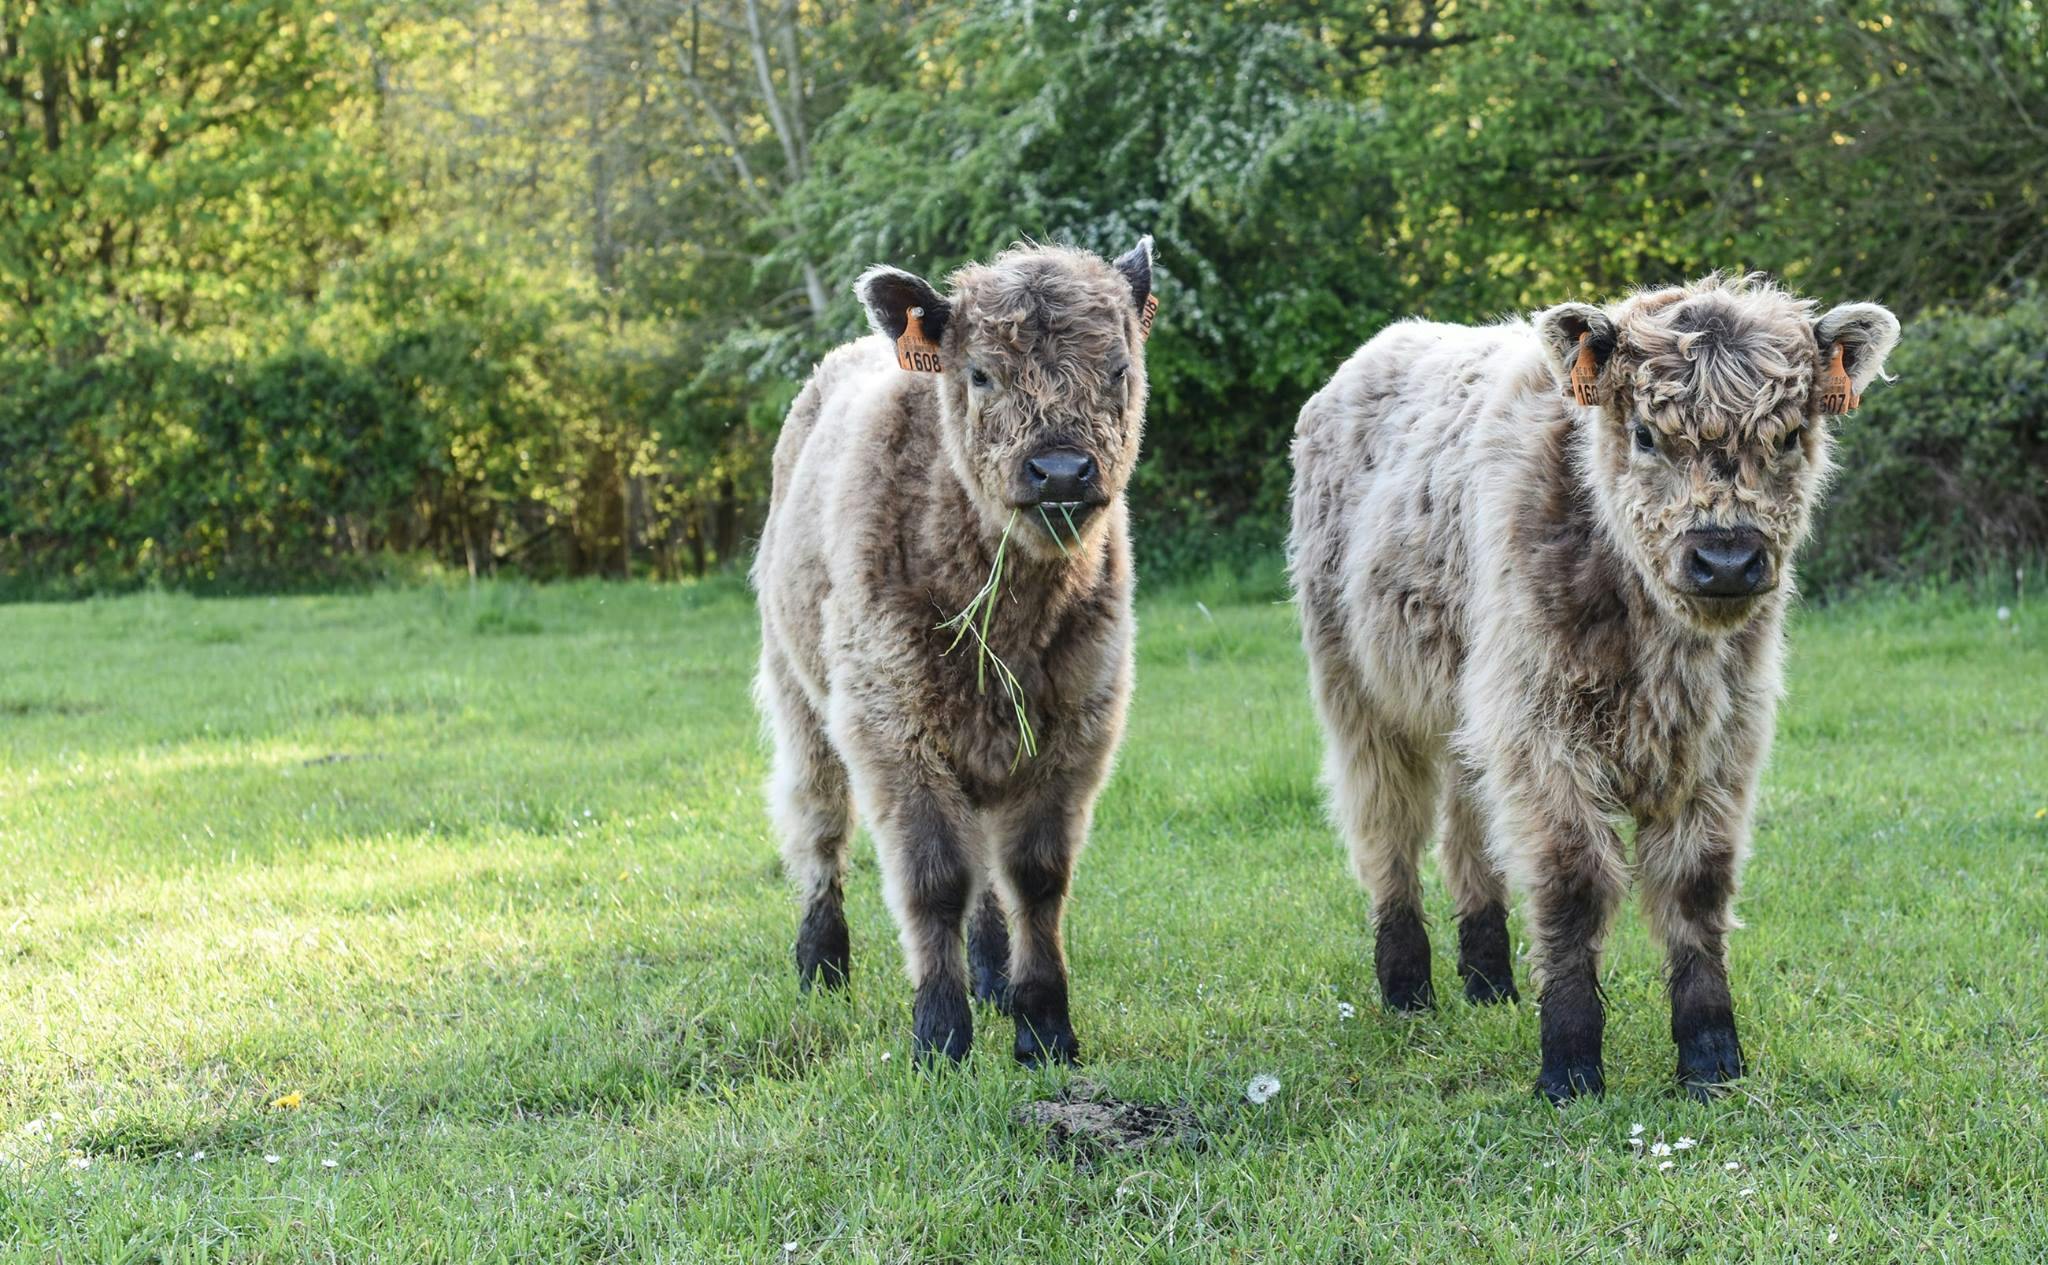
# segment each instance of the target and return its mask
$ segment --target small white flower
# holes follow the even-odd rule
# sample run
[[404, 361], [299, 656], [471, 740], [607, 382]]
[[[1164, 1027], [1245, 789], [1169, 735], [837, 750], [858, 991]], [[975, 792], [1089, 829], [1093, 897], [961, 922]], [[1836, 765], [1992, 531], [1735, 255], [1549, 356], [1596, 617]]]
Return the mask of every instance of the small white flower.
[[1631, 1147], [1639, 1150], [1645, 1146], [1644, 1140], [1639, 1137], [1632, 1137], [1627, 1140], [1627, 1144]]
[[1670, 1160], [1665, 1160], [1658, 1165], [1659, 1171], [1669, 1171], [1675, 1166], [1675, 1162]]
[[1832, 1245], [1838, 1241], [1838, 1232], [1832, 1227], [1827, 1236], [1827, 1242]]
[[1724, 1163], [1723, 1167], [1725, 1171], [1732, 1172], [1738, 1171], [1741, 1166], [1740, 1162], [1735, 1160], [1731, 1160]]
[[883, 1051], [881, 1055], [881, 1061], [886, 1062], [891, 1059], [891, 1051]]
[[204, 1160], [206, 1153], [202, 1150], [195, 1150], [189, 1158], [194, 1162], [198, 1162]]
[[1671, 1154], [1673, 1149], [1671, 1145], [1664, 1142], [1660, 1141], [1650, 1146], [1650, 1153], [1655, 1156], [1667, 1156]]
[[1696, 1139], [1689, 1137], [1681, 1136], [1675, 1144], [1675, 1149], [1681, 1151], [1693, 1148], [1698, 1144]]
[[2008, 622], [2011, 618], [2011, 611], [2009, 607], [2001, 606], [1997, 609], [1996, 618], [2001, 622]]
[[1348, 1002], [1339, 1001], [1338, 1006], [1338, 1012], [1340, 1020], [1348, 1020], [1354, 1018], [1356, 1013], [1354, 1005]]
[[797, 1242], [793, 1241], [789, 1241], [782, 1244], [782, 1249], [785, 1255], [793, 1255], [799, 1246]]
[[1746, 1198], [1754, 1195], [1756, 1190], [1752, 1187], [1745, 1187], [1738, 1191], [1738, 1196]]
[[339, 1165], [337, 1160], [330, 1158], [324, 1158], [321, 1162], [323, 1168], [333, 1169]]
[[1252, 1078], [1245, 1091], [1246, 1098], [1255, 1105], [1262, 1105], [1274, 1097], [1281, 1089], [1281, 1082], [1277, 1077], [1270, 1074], [1261, 1074]]
[[71, 1157], [68, 1162], [70, 1167], [74, 1169], [85, 1169], [90, 1167], [91, 1163], [91, 1157], [82, 1155]]
[[1630, 1133], [1630, 1137], [1638, 1137], [1645, 1132], [1645, 1126], [1641, 1123], [1634, 1123], [1631, 1128]]
[[265, 1154], [263, 1158], [265, 1163], [273, 1165], [277, 1164], [281, 1162], [281, 1157], [276, 1154]]

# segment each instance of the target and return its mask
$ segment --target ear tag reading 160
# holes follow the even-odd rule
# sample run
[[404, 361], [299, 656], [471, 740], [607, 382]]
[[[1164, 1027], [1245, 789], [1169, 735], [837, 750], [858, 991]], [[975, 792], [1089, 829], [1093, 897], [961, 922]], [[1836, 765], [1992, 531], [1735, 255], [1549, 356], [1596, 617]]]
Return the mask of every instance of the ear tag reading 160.
[[1571, 393], [1576, 403], [1583, 407], [1593, 406], [1598, 373], [1588, 333], [1582, 333], [1578, 340], [1578, 355], [1569, 375]]
[[936, 373], [941, 369], [939, 349], [925, 333], [922, 323], [923, 307], [912, 307], [908, 311], [904, 330], [895, 343], [897, 360], [902, 369], [913, 372]]
[[1830, 361], [1823, 373], [1820, 384], [1822, 411], [1836, 415], [1845, 414], [1857, 408], [1861, 401], [1845, 368], [1843, 347], [1839, 341], [1832, 345]]

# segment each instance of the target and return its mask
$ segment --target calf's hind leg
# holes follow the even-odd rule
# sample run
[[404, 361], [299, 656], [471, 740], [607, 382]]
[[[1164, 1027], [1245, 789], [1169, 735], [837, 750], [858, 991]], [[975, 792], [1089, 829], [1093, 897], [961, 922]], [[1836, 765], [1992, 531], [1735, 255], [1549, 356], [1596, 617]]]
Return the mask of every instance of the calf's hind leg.
[[974, 999], [1008, 1010], [1009, 1004], [1011, 941], [1006, 914], [992, 885], [984, 894], [970, 922], [968, 941], [969, 966]]
[[1506, 883], [1486, 851], [1486, 822], [1479, 802], [1476, 776], [1470, 770], [1461, 768], [1460, 775], [1446, 793], [1439, 856], [1447, 886], [1452, 894], [1458, 925], [1458, 967], [1468, 1002], [1487, 1004], [1520, 999], [1513, 980], [1511, 947], [1507, 925]]
[[1355, 872], [1373, 901], [1376, 970], [1384, 1004], [1396, 1010], [1419, 1010], [1434, 1005], [1429, 942], [1424, 920], [1418, 863], [1436, 794], [1434, 759], [1416, 743], [1382, 722], [1343, 670], [1311, 672], [1326, 735], [1326, 773], [1335, 817], [1349, 848]]
[[780, 840], [785, 871], [797, 890], [803, 911], [795, 945], [795, 960], [800, 986], [807, 991], [815, 984], [830, 989], [842, 988], [850, 976], [850, 939], [843, 909], [843, 875], [853, 819], [847, 770], [829, 744], [822, 722], [773, 648], [764, 650], [757, 692], [773, 733], [774, 753], [768, 796]]

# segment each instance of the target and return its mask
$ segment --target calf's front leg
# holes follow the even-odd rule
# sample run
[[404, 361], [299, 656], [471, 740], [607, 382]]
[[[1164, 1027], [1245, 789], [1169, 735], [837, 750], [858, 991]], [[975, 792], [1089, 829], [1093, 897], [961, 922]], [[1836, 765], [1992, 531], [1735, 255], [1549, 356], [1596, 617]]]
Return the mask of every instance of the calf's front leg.
[[1654, 930], [1665, 945], [1671, 1008], [1671, 1032], [1677, 1048], [1677, 1081], [1686, 1092], [1702, 1101], [1745, 1073], [1727, 972], [1726, 935], [1733, 923], [1732, 908], [1741, 849], [1735, 841], [1742, 833], [1711, 817], [1686, 816], [1673, 823], [1646, 827], [1639, 840], [1645, 907]]
[[1592, 806], [1567, 804], [1536, 814], [1524, 824], [1530, 832], [1516, 844], [1531, 850], [1527, 857], [1535, 935], [1541, 973], [1540, 1012], [1541, 1070], [1536, 1088], [1546, 1099], [1560, 1103], [1583, 1094], [1604, 1094], [1603, 1060], [1604, 1001], [1599, 982], [1600, 957], [1607, 926], [1627, 882], [1619, 838]]
[[1029, 807], [1011, 817], [996, 842], [995, 872], [1007, 906], [1015, 914], [1010, 946], [1008, 998], [1016, 1029], [1014, 1054], [1018, 1062], [1033, 1066], [1049, 1062], [1072, 1064], [1078, 1060], [1079, 1046], [1071, 1026], [1067, 973], [1063, 944], [1063, 916], [1075, 860], [1086, 831], [1087, 809], [1074, 807], [1063, 792], [1038, 797]]
[[964, 939], [967, 914], [978, 894], [980, 863], [973, 853], [972, 816], [956, 798], [923, 786], [901, 790], [879, 816], [878, 827], [885, 896], [899, 925], [909, 975], [914, 987], [913, 1016], [914, 1055], [922, 1063], [943, 1056], [956, 1062], [967, 1057], [972, 1041], [972, 1018], [968, 1000]]

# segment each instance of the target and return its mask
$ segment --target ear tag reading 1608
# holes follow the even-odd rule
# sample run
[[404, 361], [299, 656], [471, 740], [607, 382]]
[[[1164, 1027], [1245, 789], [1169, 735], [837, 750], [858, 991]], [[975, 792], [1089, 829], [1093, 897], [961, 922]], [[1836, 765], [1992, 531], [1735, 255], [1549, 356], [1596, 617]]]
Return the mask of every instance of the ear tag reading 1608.
[[1578, 354], [1569, 375], [1570, 389], [1575, 402], [1582, 407], [1593, 406], [1597, 383], [1598, 371], [1588, 333], [1581, 333], [1578, 342]]
[[1156, 294], [1148, 294], [1139, 316], [1142, 340], [1148, 341], [1151, 333], [1155, 316], [1159, 306]]
[[913, 372], [936, 373], [941, 370], [939, 349], [925, 333], [922, 323], [923, 307], [912, 307], [907, 311], [905, 327], [895, 344], [898, 363], [902, 369]]

